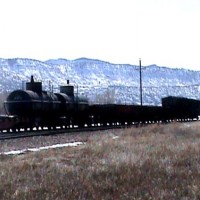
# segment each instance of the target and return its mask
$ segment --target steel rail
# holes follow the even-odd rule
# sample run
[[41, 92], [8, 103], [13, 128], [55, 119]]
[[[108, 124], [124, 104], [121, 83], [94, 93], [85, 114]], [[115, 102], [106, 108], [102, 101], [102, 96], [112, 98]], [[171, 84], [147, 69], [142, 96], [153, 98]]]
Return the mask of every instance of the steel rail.
[[82, 132], [97, 131], [113, 129], [122, 128], [128, 127], [128, 125], [114, 125], [112, 126], [96, 126], [80, 128], [76, 127], [78, 128], [57, 129], [47, 130], [42, 130], [26, 131], [14, 132], [10, 133], [6, 132], [0, 133], [0, 140], [4, 140], [15, 139], [28, 137], [43, 136], [49, 136], [63, 134], [73, 133]]

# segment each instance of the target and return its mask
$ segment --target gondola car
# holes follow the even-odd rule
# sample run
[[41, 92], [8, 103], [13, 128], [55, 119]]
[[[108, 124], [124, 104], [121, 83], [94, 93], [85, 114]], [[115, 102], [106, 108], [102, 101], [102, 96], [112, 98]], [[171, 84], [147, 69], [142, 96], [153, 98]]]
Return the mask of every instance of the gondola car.
[[167, 118], [172, 119], [189, 120], [198, 119], [198, 118], [200, 114], [200, 101], [195, 99], [186, 98], [182, 97], [168, 96], [169, 97], [162, 98], [162, 107], [166, 110], [167, 114]]

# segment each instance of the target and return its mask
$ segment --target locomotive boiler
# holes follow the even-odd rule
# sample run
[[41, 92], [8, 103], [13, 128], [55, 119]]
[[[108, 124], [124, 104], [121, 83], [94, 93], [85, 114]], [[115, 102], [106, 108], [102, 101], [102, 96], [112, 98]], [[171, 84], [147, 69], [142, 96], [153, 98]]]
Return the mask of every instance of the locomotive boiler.
[[43, 117], [51, 115], [57, 115], [59, 114], [60, 102], [59, 103], [58, 98], [55, 94], [51, 93], [47, 93], [46, 91], [42, 91], [42, 83], [40, 82], [35, 82], [32, 75], [31, 80], [31, 81], [26, 83], [26, 90], [16, 90], [10, 93], [8, 97], [7, 96], [7, 101], [4, 102], [5, 109], [8, 114], [10, 115], [14, 115], [26, 117], [38, 117], [43, 116]]
[[4, 107], [8, 115], [12, 115], [31, 119], [33, 123], [40, 125], [44, 125], [48, 126], [52, 124], [56, 124], [61, 117], [65, 117], [65, 121], [72, 124], [72, 121], [81, 121], [84, 116], [88, 107], [88, 101], [86, 98], [74, 95], [74, 86], [68, 85], [60, 87], [60, 92], [56, 93], [44, 91], [42, 89], [42, 82], [35, 82], [33, 76], [31, 76], [31, 81], [26, 83], [26, 90], [16, 90], [10, 93], [7, 99], [4, 103]]

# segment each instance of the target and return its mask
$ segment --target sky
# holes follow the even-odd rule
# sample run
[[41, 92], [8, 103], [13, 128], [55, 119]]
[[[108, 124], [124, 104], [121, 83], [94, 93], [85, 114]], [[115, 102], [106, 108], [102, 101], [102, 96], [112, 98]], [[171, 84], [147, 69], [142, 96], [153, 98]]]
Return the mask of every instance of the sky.
[[72, 59], [83, 57], [98, 59], [117, 64], [139, 64], [140, 57], [144, 66], [153, 64], [176, 68], [184, 68], [200, 70], [200, 27], [199, 23], [200, 19], [200, 0], [47, 0], [0, 0], [0, 58], [28, 58], [37, 59], [42, 61], [59, 58]]

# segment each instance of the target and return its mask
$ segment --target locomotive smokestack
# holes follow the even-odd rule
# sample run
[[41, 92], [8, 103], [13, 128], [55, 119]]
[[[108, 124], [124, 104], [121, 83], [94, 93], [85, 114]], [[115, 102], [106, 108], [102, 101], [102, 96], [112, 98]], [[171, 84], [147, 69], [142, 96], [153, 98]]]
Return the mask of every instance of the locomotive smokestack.
[[69, 80], [67, 80], [67, 85], [69, 85]]
[[31, 83], [34, 83], [34, 79], [32, 74], [31, 77]]

